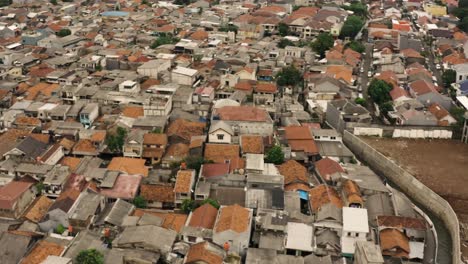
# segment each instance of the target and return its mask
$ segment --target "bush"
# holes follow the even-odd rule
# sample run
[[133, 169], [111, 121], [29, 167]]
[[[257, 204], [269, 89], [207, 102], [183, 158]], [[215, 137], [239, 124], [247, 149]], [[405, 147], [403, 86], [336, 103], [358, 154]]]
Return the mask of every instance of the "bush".
[[118, 152], [122, 151], [125, 140], [127, 133], [127, 132], [124, 128], [120, 127], [118, 127], [116, 132], [115, 134], [109, 133], [107, 135], [106, 139], [106, 143], [110, 151], [114, 152]]
[[365, 52], [365, 47], [361, 42], [355, 41], [354, 40], [352, 41], [348, 44], [348, 48], [349, 48], [357, 52], [361, 53]]
[[218, 201], [211, 198], [208, 198], [204, 200], [201, 203], [201, 205], [203, 205], [207, 203], [208, 203], [217, 209], [221, 208], [220, 207], [220, 205]]
[[279, 23], [278, 26], [278, 31], [280, 36], [284, 37], [290, 34], [290, 30], [288, 25], [284, 23]]
[[365, 107], [367, 102], [366, 101], [364, 98], [356, 98], [355, 101], [355, 103]]
[[136, 206], [134, 207], [141, 208], [146, 208], [147, 206], [147, 202], [142, 196], [138, 196], [134, 198], [133, 203]]
[[55, 229], [55, 233], [59, 234], [63, 234], [65, 232], [66, 228], [61, 224], [59, 224]]
[[195, 210], [195, 202], [193, 200], [189, 199], [184, 199], [181, 205], [181, 209], [185, 214], [189, 214], [194, 208]]
[[103, 264], [104, 262], [104, 258], [103, 254], [95, 249], [86, 249], [88, 250], [83, 250], [79, 252], [78, 256], [76, 258], [76, 262], [80, 264]]
[[55, 34], [60, 37], [64, 37], [70, 35], [71, 35], [71, 30], [67, 29], [61, 29], [60, 31]]
[[273, 163], [277, 165], [282, 164], [284, 161], [284, 154], [280, 146], [274, 146], [266, 153], [265, 162], [269, 163]]
[[287, 39], [284, 38], [280, 40], [277, 46], [280, 48], [285, 48], [287, 46], [295, 46], [293, 42], [288, 39]]

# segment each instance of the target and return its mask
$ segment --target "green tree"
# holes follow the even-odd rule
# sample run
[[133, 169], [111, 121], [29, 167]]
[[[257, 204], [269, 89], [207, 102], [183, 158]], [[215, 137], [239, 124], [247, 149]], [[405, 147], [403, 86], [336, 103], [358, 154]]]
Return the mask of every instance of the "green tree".
[[355, 101], [355, 103], [365, 107], [366, 105], [366, 100], [363, 98], [356, 98]]
[[365, 52], [365, 46], [360, 42], [354, 40], [350, 42], [347, 45], [347, 47], [357, 52], [361, 53]]
[[288, 25], [284, 23], [279, 23], [278, 26], [278, 32], [280, 36], [284, 37], [290, 34], [290, 30]]
[[178, 42], [179, 40], [179, 39], [174, 37], [170, 34], [163, 34], [157, 38], [153, 43], [151, 46], [152, 49], [156, 49], [158, 47], [162, 45], [170, 44], [174, 44]]
[[189, 214], [194, 208], [195, 210], [195, 202], [193, 200], [189, 199], [184, 199], [181, 205], [181, 209], [184, 213]]
[[353, 15], [348, 17], [343, 26], [340, 33], [340, 37], [344, 39], [344, 38], [349, 37], [352, 39], [356, 38], [355, 37], [359, 32], [363, 26], [364, 25], [364, 21], [358, 16]]
[[78, 256], [76, 258], [76, 262], [80, 264], [103, 264], [104, 262], [104, 258], [103, 254], [95, 249], [86, 249], [88, 250], [83, 250], [79, 252]]
[[300, 84], [303, 80], [303, 78], [301, 72], [293, 66], [289, 66], [284, 68], [277, 74], [276, 79], [278, 85], [283, 86], [295, 86]]
[[311, 44], [311, 48], [316, 52], [323, 58], [325, 56], [325, 52], [331, 48], [334, 44], [334, 40], [332, 35], [328, 33], [320, 33], [317, 37]]
[[185, 162], [188, 169], [192, 169], [196, 171], [196, 175], [198, 175], [199, 172], [202, 164], [209, 163], [213, 163], [212, 161], [206, 160], [203, 157], [199, 156], [189, 156], [183, 160]]
[[125, 140], [127, 133], [127, 132], [124, 128], [120, 127], [118, 127], [116, 133], [108, 133], [106, 139], [106, 143], [109, 149], [113, 152], [118, 152], [122, 151]]
[[140, 208], [146, 208], [147, 206], [147, 201], [141, 196], [136, 196], [133, 200], [133, 205], [134, 203], [135, 207]]
[[0, 0], [0, 7], [2, 7], [7, 6], [12, 4], [12, 0]]
[[367, 16], [368, 12], [367, 7], [366, 5], [359, 1], [353, 1], [349, 6], [343, 5], [342, 8], [346, 10], [353, 11], [355, 15], [363, 17]]
[[377, 79], [373, 79], [370, 84], [368, 88], [368, 92], [373, 101], [379, 105], [380, 105], [387, 102], [391, 100], [390, 91], [392, 90], [392, 86], [386, 82], [382, 80]]
[[142, 0], [141, 3], [143, 5], [151, 6], [150, 5], [149, 3], [148, 0]]
[[222, 25], [219, 29], [219, 31], [224, 32], [235, 32], [237, 34], [239, 28], [236, 25], [232, 24], [224, 24], [226, 25]]
[[444, 71], [442, 75], [442, 79], [444, 87], [447, 88], [451, 87], [451, 83], [452, 84], [456, 82], [456, 71], [452, 69], [448, 69]]
[[285, 48], [287, 46], [295, 46], [293, 42], [291, 40], [284, 38], [279, 41], [277, 46], [280, 48]]
[[458, 8], [468, 8], [468, 0], [459, 0], [458, 3]]
[[57, 0], [50, 0], [50, 3], [53, 5], [57, 5], [58, 4]]
[[284, 161], [284, 154], [280, 146], [276, 145], [277, 146], [273, 146], [270, 150], [267, 151], [265, 159], [265, 162], [269, 163], [273, 163], [278, 165], [283, 163]]
[[217, 209], [221, 208], [220, 207], [220, 205], [218, 201], [214, 199], [210, 198], [207, 198], [201, 202], [201, 205], [203, 205], [207, 203], [208, 203]]
[[55, 34], [60, 37], [64, 37], [70, 35], [71, 35], [71, 30], [69, 29], [63, 28], [65, 29], [62, 29], [58, 32]]
[[183, 5], [185, 6], [191, 4], [191, 0], [175, 0], [174, 3], [174, 4], [179, 5]]
[[389, 101], [384, 103], [383, 103], [379, 105], [380, 111], [382, 115], [387, 116], [388, 112], [393, 110], [393, 106], [391, 102]]
[[461, 138], [462, 131], [464, 124], [465, 120], [464, 115], [466, 110], [464, 108], [460, 107], [452, 107], [450, 110], [450, 112], [451, 116], [455, 118], [458, 121], [454, 124], [452, 124], [453, 130], [453, 138], [457, 138], [457, 139]]

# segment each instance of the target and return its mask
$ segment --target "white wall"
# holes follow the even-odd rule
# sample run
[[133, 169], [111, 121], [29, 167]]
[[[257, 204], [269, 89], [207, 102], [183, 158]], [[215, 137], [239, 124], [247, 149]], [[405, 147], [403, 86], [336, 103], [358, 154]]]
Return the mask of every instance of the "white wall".
[[[227, 144], [231, 143], [231, 135], [225, 131], [221, 129], [217, 129], [217, 130], [210, 133], [208, 139], [209, 143], [227, 143]], [[222, 139], [218, 139], [218, 135], [222, 135], [225, 137], [221, 140]]]

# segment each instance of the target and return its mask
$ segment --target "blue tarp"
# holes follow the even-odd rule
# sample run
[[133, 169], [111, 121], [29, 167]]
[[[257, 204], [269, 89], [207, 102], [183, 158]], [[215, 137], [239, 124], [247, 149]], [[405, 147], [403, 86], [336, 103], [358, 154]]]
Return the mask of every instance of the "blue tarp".
[[309, 196], [308, 192], [302, 190], [298, 190], [299, 194], [301, 199], [305, 200], [309, 200]]

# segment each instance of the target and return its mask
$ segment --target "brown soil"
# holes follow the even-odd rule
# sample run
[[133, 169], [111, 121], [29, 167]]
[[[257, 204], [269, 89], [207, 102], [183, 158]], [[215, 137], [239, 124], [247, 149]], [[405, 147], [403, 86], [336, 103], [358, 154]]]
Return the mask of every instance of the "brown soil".
[[462, 222], [468, 223], [468, 144], [464, 144], [458, 141], [450, 140], [395, 139], [381, 138], [373, 138], [365, 137], [364, 140], [379, 151], [396, 162], [423, 183], [440, 195], [450, 203]]

